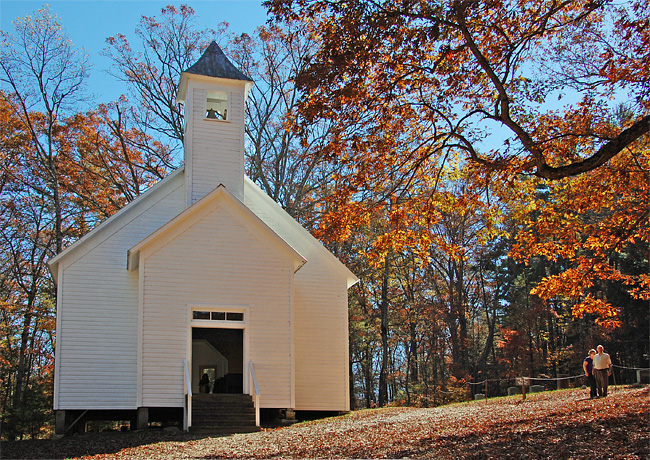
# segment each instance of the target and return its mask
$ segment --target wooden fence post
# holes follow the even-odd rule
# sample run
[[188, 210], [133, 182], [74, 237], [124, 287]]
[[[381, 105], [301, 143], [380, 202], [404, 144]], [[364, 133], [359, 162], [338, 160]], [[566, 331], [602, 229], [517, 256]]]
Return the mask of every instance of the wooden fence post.
[[521, 385], [522, 389], [522, 399], [525, 400], [526, 398], [527, 389], [529, 381], [530, 380], [526, 377], [517, 377], [515, 383], [517, 385]]

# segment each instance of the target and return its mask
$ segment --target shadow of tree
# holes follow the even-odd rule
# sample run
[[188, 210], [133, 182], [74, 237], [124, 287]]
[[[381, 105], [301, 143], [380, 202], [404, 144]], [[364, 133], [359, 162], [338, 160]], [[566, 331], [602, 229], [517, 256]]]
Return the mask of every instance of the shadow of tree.
[[206, 435], [200, 435], [183, 432], [170, 432], [162, 430], [144, 430], [146, 431], [88, 433], [81, 435], [68, 436], [58, 439], [34, 440], [3, 442], [0, 446], [0, 458], [5, 459], [60, 459], [81, 457], [102, 454], [113, 454], [125, 449], [163, 442], [184, 442], [203, 439]]
[[[546, 425], [529, 426], [529, 423], [511, 424], [493, 424], [487, 431], [447, 436], [433, 436], [423, 439], [411, 448], [388, 453], [388, 458], [422, 458], [479, 460], [488, 458], [511, 459], [554, 459], [583, 458], [608, 460], [620, 457], [621, 452], [634, 455], [625, 459], [643, 459], [650, 458], [650, 445], [649, 441], [650, 423], [646, 413], [641, 412], [620, 417], [608, 417], [586, 421], [583, 423], [563, 422], [559, 416], [556, 424], [553, 420], [548, 420]], [[602, 441], [594, 444], [596, 437]]]

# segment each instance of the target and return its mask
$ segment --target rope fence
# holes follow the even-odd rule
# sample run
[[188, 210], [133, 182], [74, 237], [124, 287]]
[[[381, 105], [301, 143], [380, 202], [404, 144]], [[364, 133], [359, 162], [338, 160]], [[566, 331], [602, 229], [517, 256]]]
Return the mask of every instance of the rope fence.
[[[434, 385], [428, 388], [421, 394], [414, 392], [411, 396], [408, 404], [420, 405], [422, 407], [433, 407], [454, 402], [516, 395], [520, 395], [525, 399], [527, 393], [537, 393], [537, 392], [572, 388], [576, 389], [585, 387], [585, 377], [583, 373], [576, 375], [566, 375], [560, 374], [555, 378], [546, 376], [510, 378], [489, 378], [474, 382], [467, 382], [451, 388]], [[630, 367], [614, 365], [612, 381], [610, 379], [611, 391], [616, 391], [616, 385], [643, 383], [650, 383], [650, 368]]]
[[[551, 377], [528, 377], [492, 379], [486, 379], [476, 382], [467, 382], [469, 399], [487, 399], [491, 397], [519, 394], [525, 399], [527, 390], [533, 393], [551, 389], [580, 388], [584, 386], [584, 373], [579, 375]], [[613, 387], [620, 384], [650, 383], [650, 368], [630, 367], [613, 365]]]
[[650, 371], [650, 368], [645, 368], [629, 367], [614, 365], [612, 366], [615, 368], [630, 370], [633, 370], [638, 371], [636, 370], [643, 371]]

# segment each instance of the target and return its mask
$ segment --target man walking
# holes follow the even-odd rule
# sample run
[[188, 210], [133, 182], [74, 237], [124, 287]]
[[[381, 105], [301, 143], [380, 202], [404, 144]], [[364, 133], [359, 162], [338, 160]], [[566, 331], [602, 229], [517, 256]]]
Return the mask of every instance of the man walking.
[[597, 345], [597, 354], [594, 356], [593, 361], [594, 374], [596, 382], [597, 396], [599, 397], [603, 397], [607, 396], [608, 380], [609, 375], [612, 373], [612, 362], [609, 354], [605, 353], [603, 345]]

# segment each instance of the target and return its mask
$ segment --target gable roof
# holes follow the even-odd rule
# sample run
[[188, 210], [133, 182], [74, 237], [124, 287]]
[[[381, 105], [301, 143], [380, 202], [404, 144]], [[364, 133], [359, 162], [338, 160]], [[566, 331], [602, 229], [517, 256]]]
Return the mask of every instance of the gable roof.
[[55, 282], [58, 280], [58, 273], [60, 262], [71, 257], [84, 247], [98, 239], [100, 240], [121, 227], [120, 222], [128, 222], [155, 202], [166, 196], [182, 184], [183, 177], [184, 166], [181, 166], [166, 177], [153, 185], [142, 194], [132, 201], [127, 204], [105, 220], [100, 223], [90, 231], [67, 247], [60, 253], [48, 260], [48, 267]]
[[[227, 192], [243, 211], [251, 215], [270, 230], [304, 261], [312, 258], [309, 254], [318, 254], [321, 260], [326, 260], [330, 268], [347, 280], [347, 286], [350, 287], [359, 281], [357, 277], [327, 249], [249, 178], [245, 176], [244, 184], [245, 190], [243, 203], [233, 196], [222, 185], [203, 199], [218, 193]], [[56, 256], [47, 262], [55, 282], [57, 279], [60, 262], [79, 253], [82, 248], [92, 245], [94, 241], [101, 241], [122, 226], [120, 222], [129, 222], [152, 202], [168, 194], [177, 187], [182, 185], [175, 182], [184, 179], [184, 165], [149, 189], [142, 195], [128, 204]], [[141, 248], [151, 235], [129, 249], [129, 258], [137, 257], [133, 251]], [[170, 225], [172, 220], [178, 219], [181, 215], [177, 216], [161, 227], [158, 231]], [[185, 210], [182, 215], [203, 201], [200, 200], [191, 207]], [[126, 264], [133, 264], [136, 260], [129, 260]]]
[[309, 260], [313, 259], [312, 254], [316, 254], [322, 260], [326, 261], [331, 269], [346, 279], [348, 289], [360, 280], [348, 268], [317, 239], [290, 215], [247, 176], [244, 176], [244, 197], [245, 205], [287, 242], [291, 246], [295, 248]]
[[127, 270], [135, 270], [139, 265], [140, 252], [147, 247], [161, 240], [170, 239], [192, 225], [220, 203], [226, 203], [232, 206], [245, 219], [260, 232], [264, 233], [266, 237], [275, 242], [276, 246], [288, 253], [294, 262], [294, 272], [298, 271], [307, 261], [303, 256], [264, 222], [221, 184], [217, 188], [172, 219], [166, 224], [136, 244], [127, 251]]

